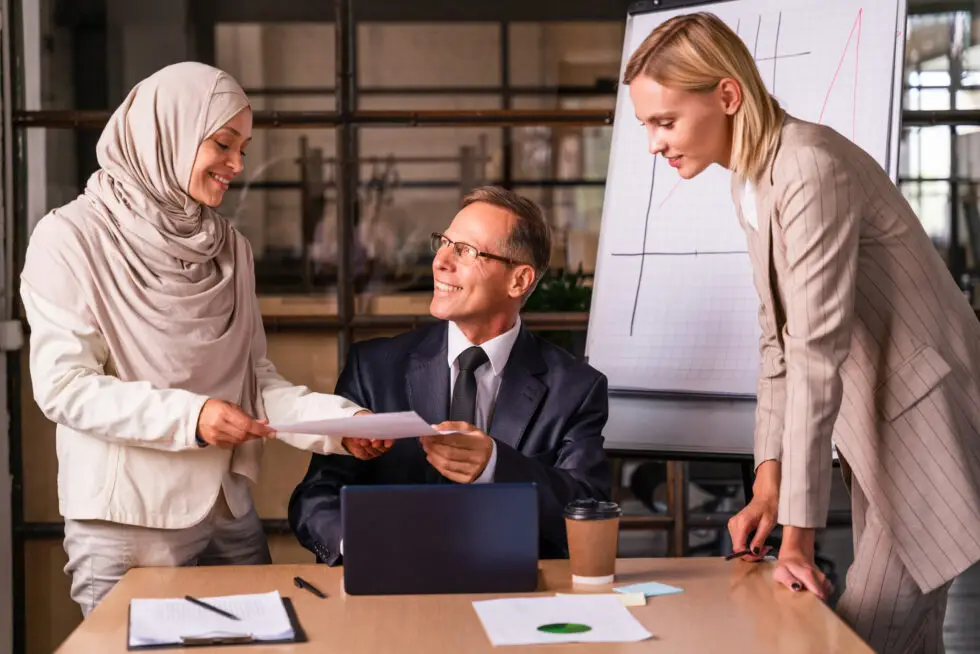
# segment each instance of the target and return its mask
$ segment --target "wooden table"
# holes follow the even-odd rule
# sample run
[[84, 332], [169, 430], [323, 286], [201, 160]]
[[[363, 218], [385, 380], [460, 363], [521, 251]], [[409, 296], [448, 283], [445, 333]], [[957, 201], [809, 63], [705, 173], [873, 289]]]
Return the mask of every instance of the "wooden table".
[[[825, 604], [806, 592], [796, 593], [771, 583], [771, 564], [756, 564], [712, 558], [654, 559], [622, 559], [617, 562], [617, 585], [656, 580], [685, 589], [682, 594], [649, 598], [646, 606], [628, 609], [654, 636], [646, 641], [628, 644], [583, 644], [493, 648], [470, 602], [495, 596], [481, 595], [381, 596], [347, 596], [342, 589], [342, 569], [316, 565], [278, 565], [247, 567], [182, 568], [147, 568], [131, 570], [86, 621], [63, 643], [58, 653], [112, 654], [126, 651], [128, 600], [139, 597], [207, 596], [275, 591], [291, 598], [309, 640], [308, 644], [228, 646], [193, 649], [218, 654], [274, 652], [315, 652], [428, 654], [448, 652], [523, 654], [529, 652], [565, 653], [610, 652], [681, 653], [694, 654], [751, 652], [755, 654], [874, 654]], [[571, 587], [568, 561], [541, 561], [540, 592], [522, 596], [548, 596], [558, 592], [583, 592]], [[293, 586], [292, 577], [303, 576], [329, 595], [322, 600]]]

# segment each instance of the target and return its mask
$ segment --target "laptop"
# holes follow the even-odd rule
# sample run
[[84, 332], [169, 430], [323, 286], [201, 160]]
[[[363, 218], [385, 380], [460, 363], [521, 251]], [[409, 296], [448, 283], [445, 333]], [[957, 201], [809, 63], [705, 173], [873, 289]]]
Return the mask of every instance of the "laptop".
[[345, 591], [352, 595], [376, 595], [533, 592], [538, 586], [538, 505], [537, 490], [534, 484], [489, 483], [469, 484], [346, 486], [341, 489], [343, 533], [343, 567]]

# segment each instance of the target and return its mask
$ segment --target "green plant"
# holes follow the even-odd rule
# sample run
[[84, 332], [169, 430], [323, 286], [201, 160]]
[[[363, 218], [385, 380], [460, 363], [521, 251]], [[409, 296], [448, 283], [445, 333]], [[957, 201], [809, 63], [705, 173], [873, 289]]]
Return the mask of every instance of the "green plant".
[[581, 264], [576, 271], [571, 273], [561, 269], [548, 271], [526, 303], [524, 310], [528, 312], [574, 312], [589, 311], [592, 293], [591, 281], [592, 275], [582, 273]]
[[[537, 288], [528, 299], [523, 311], [535, 313], [589, 312], [592, 294], [592, 275], [583, 273], [581, 266], [573, 273], [562, 269], [550, 271], [543, 277]], [[548, 330], [538, 332], [541, 337], [565, 349], [576, 356], [584, 356], [584, 338], [585, 332], [565, 330]]]

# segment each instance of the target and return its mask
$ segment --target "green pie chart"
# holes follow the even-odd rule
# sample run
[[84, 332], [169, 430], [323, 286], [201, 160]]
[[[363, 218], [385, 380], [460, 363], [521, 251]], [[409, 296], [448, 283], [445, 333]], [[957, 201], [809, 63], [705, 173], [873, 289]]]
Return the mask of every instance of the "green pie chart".
[[573, 634], [591, 631], [591, 627], [587, 625], [575, 623], [554, 623], [543, 625], [538, 627], [538, 630], [543, 632], [557, 634]]

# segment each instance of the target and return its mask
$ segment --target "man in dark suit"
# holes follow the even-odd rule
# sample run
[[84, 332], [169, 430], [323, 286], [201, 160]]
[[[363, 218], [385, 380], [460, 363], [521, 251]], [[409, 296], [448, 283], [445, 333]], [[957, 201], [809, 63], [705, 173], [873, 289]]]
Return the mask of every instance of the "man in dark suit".
[[455, 430], [463, 433], [403, 440], [354, 452], [358, 457], [377, 455], [369, 460], [346, 456], [314, 455], [306, 475], [289, 500], [289, 523], [301, 544], [331, 566], [341, 562], [342, 530], [340, 491], [343, 485], [516, 482], [535, 482], [538, 490], [541, 558], [560, 558], [568, 555], [563, 510], [568, 501], [583, 498], [608, 499], [611, 485], [602, 432], [608, 415], [607, 383], [604, 375], [521, 327], [519, 311], [547, 268], [551, 251], [550, 232], [539, 208], [531, 201], [503, 188], [483, 187], [468, 195], [446, 233], [432, 235], [434, 291], [430, 312], [442, 321], [395, 337], [353, 344], [335, 392], [375, 412], [414, 411], [441, 430]]

